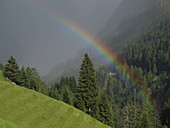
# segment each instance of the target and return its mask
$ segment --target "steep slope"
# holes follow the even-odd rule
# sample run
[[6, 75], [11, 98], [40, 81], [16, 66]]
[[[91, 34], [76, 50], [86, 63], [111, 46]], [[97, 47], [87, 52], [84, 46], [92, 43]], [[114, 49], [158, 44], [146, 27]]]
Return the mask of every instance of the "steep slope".
[[163, 6], [165, 0], [159, 1], [161, 0], [122, 0], [121, 4], [119, 6], [116, 11], [110, 19], [106, 25], [103, 29], [99, 34], [99, 37], [110, 47], [115, 50], [118, 50], [123, 47], [125, 43], [126, 43], [130, 40], [132, 40], [136, 38], [144, 33], [148, 30], [153, 26], [158, 23], [164, 13]]
[[11, 122], [4, 120], [0, 118], [0, 128], [20, 128], [20, 127]]
[[[104, 28], [103, 27], [103, 32], [107, 32], [107, 34], [110, 34], [114, 32], [114, 30], [115, 32], [118, 26], [119, 26], [120, 22], [127, 18], [136, 14], [140, 12], [139, 11], [143, 10], [144, 8], [148, 7], [149, 4], [150, 6], [151, 0], [141, 0], [143, 1], [139, 0], [122, 0], [120, 5], [119, 6], [116, 10], [114, 14], [111, 17]], [[105, 35], [104, 33], [101, 33], [101, 37], [104, 34]]]
[[[15, 124], [16, 124], [22, 128], [34, 128], [32, 127], [39, 128], [88, 128], [109, 128], [109, 127], [92, 118], [84, 113], [60, 101], [55, 100], [35, 91], [20, 87], [9, 82], [2, 76], [2, 72], [0, 72], [0, 119], [0, 123], [4, 123], [2, 124], [10, 128], [15, 128]], [[14, 123], [9, 123], [12, 122]]]
[[170, 14], [167, 13], [167, 15], [161, 22], [139, 39], [135, 40], [128, 45], [125, 49], [123, 49], [120, 55], [120, 58], [124, 60], [129, 66], [133, 67], [138, 70], [138, 74], [140, 81], [143, 81], [144, 85], [144, 86], [148, 91], [152, 97], [153, 102], [154, 101], [161, 112], [162, 122], [168, 126], [169, 128], [170, 126], [170, 122], [167, 120], [170, 120], [170, 114], [169, 116], [170, 110], [170, 58]]

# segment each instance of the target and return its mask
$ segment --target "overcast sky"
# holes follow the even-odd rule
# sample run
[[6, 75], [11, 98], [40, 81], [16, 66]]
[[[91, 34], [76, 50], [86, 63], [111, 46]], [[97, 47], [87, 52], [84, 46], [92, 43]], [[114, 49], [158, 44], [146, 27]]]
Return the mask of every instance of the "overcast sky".
[[4, 62], [9, 56], [13, 55], [17, 60], [19, 64], [27, 66], [36, 67], [43, 76], [58, 63], [60, 63], [65, 60], [70, 56], [76, 53], [80, 48], [87, 47], [86, 43], [78, 38], [78, 36], [67, 29], [54, 17], [49, 15], [44, 9], [36, 5], [43, 2], [47, 7], [51, 8], [61, 15], [70, 19], [80, 26], [84, 28], [93, 35], [96, 35], [106, 23], [109, 18], [114, 12], [115, 9], [120, 2], [120, 0], [34, 0], [37, 4], [33, 4], [28, 0], [0, 0], [0, 62]]

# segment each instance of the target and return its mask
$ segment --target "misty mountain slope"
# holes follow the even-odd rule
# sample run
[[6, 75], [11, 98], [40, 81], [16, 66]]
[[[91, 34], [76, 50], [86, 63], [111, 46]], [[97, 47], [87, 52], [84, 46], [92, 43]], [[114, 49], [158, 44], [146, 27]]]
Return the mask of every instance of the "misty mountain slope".
[[[162, 16], [164, 12], [163, 10], [158, 3], [159, 0], [154, 1], [152, 0], [123, 0], [120, 4], [119, 6], [104, 28], [99, 34], [99, 38], [111, 48], [118, 51], [123, 47], [125, 43], [136, 38], [140, 35], [144, 34], [150, 28], [155, 24], [158, 23]], [[78, 69], [82, 58], [82, 56], [86, 51], [91, 57], [93, 62], [95, 66], [99, 65], [104, 64], [107, 62], [105, 60], [103, 61], [102, 57], [95, 53], [94, 49], [87, 48], [84, 52], [84, 50], [80, 50], [80, 52], [75, 56], [71, 59], [64, 63], [56, 66], [56, 67], [52, 69], [52, 71], [47, 74], [44, 78], [44, 79], [47, 83], [51, 85], [52, 84], [60, 79], [62, 75], [64, 76], [75, 75], [77, 79], [78, 75], [78, 72], [77, 67]]]
[[154, 26], [155, 24], [159, 23], [160, 20], [164, 14], [164, 11], [162, 5], [164, 4], [164, 0], [163, 1], [157, 0], [123, 0], [119, 6], [117, 10], [100, 33], [99, 32], [99, 37], [110, 47], [112, 47], [112, 49], [117, 50], [117, 48], [121, 49], [124, 45], [126, 43], [130, 40], [132, 40], [136, 38], [144, 33]]
[[85, 53], [88, 53], [90, 56], [93, 62], [95, 68], [96, 68], [100, 65], [108, 63], [107, 62], [107, 60], [103, 57], [94, 51], [94, 49], [90, 48], [83, 48], [85, 49], [81, 49], [75, 56], [71, 57], [66, 61], [60, 64], [56, 65], [57, 66], [53, 68], [48, 74], [43, 77], [43, 79], [47, 84], [51, 86], [52, 85], [53, 85], [60, 80], [62, 76], [66, 77], [73, 76], [78, 80], [79, 74], [79, 69], [80, 65]]
[[[22, 128], [88, 128], [108, 128], [110, 127], [103, 124], [91, 117], [87, 115], [79, 110], [60, 101], [55, 100], [40, 93], [15, 85], [9, 82], [2, 76], [2, 72], [0, 71], [0, 123], [3, 122], [4, 126], [8, 126], [8, 123], [11, 122], [11, 123], [8, 128], [16, 128], [10, 126], [15, 126], [14, 124], [16, 124]], [[1, 120], [2, 117], [3, 120]], [[14, 123], [13, 125], [12, 122]]]
[[[148, 4], [150, 4], [151, 0], [141, 0], [143, 1], [139, 0], [122, 0], [120, 5], [119, 6], [116, 10], [116, 11], [109, 20], [106, 25], [101, 32], [100, 34], [99, 32], [99, 36], [103, 36], [102, 37], [110, 34], [114, 32], [119, 25], [121, 21], [128, 17], [133, 15], [137, 13], [141, 10], [142, 10], [147, 7]], [[107, 33], [106, 34], [102, 33], [102, 31]]]

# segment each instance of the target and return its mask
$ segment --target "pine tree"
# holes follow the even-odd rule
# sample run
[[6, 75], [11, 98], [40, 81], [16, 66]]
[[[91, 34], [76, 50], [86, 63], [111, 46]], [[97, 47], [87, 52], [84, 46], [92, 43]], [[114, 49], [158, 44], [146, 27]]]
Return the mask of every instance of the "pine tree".
[[28, 86], [28, 88], [33, 89], [37, 91], [40, 89], [40, 85], [42, 84], [42, 80], [41, 82], [39, 74], [36, 69], [37, 68], [33, 68], [27, 67], [26, 70], [27, 77], [28, 79], [27, 78], [28, 82], [27, 80]]
[[13, 56], [11, 56], [8, 60], [8, 64], [5, 65], [5, 67], [4, 76], [11, 80], [11, 81], [16, 83], [18, 85], [22, 85], [21, 73], [20, 70], [19, 66]]
[[84, 112], [88, 111], [87, 110], [85, 106], [85, 102], [81, 93], [82, 92], [82, 88], [81, 87], [77, 87], [76, 89], [74, 101], [74, 106], [80, 110]]
[[58, 100], [59, 98], [59, 94], [57, 88], [54, 86], [49, 89], [49, 94], [48, 95], [53, 98]]
[[25, 68], [23, 66], [21, 69], [21, 75], [22, 85], [20, 86], [24, 86], [27, 87], [27, 75], [25, 71]]
[[59, 89], [60, 86], [58, 82], [56, 82], [54, 86], [56, 89]]
[[154, 128], [154, 127], [151, 122], [149, 116], [149, 114], [146, 110], [144, 113], [143, 111], [141, 123], [141, 128]]
[[64, 88], [63, 95], [63, 101], [66, 103], [71, 105], [72, 104], [70, 92], [68, 88], [68, 87], [65, 86]]
[[74, 92], [75, 92], [75, 90], [77, 86], [76, 81], [74, 77], [69, 77], [69, 86], [71, 91]]
[[150, 109], [149, 107], [151, 107], [147, 105], [149, 104], [144, 104], [142, 108], [141, 119], [141, 128], [154, 128], [154, 126], [151, 120], [149, 112], [150, 112], [149, 108]]
[[109, 103], [109, 101], [107, 95], [103, 92], [100, 97], [99, 104], [99, 121], [103, 122], [103, 123], [108, 125], [112, 127], [114, 126], [114, 124], [113, 119], [114, 121], [113, 116], [111, 106]]
[[62, 77], [59, 84], [60, 86], [61, 87], [67, 85], [66, 82], [66, 78]]
[[120, 127], [125, 128], [140, 128], [141, 124], [140, 111], [141, 110], [139, 106], [138, 108], [138, 105], [134, 104], [130, 105], [128, 105], [123, 108], [122, 113], [122, 118], [121, 122], [122, 120], [122, 126]]
[[161, 123], [159, 119], [159, 115], [153, 105], [148, 101], [147, 102], [143, 104], [142, 108], [141, 117], [141, 128], [161, 128], [161, 126], [162, 128]]
[[94, 117], [97, 117], [97, 109], [96, 109], [98, 102], [99, 89], [98, 88], [96, 79], [95, 72], [92, 61], [90, 59], [88, 55], [89, 54], [85, 54], [84, 56], [84, 60], [82, 62], [80, 70], [80, 73], [78, 86], [75, 93], [75, 98], [76, 96], [75, 102], [75, 106], [79, 109], [85, 112]]

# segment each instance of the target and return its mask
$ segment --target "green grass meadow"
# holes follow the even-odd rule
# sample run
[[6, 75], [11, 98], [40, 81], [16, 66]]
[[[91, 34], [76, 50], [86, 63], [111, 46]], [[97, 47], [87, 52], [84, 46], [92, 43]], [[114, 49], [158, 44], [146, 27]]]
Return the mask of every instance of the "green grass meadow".
[[44, 95], [40, 93], [15, 85], [14, 85], [7, 80], [2, 76], [2, 72], [0, 70], [0, 128], [110, 128], [110, 127], [103, 124], [98, 121], [75, 108], [64, 103], [51, 98]]

